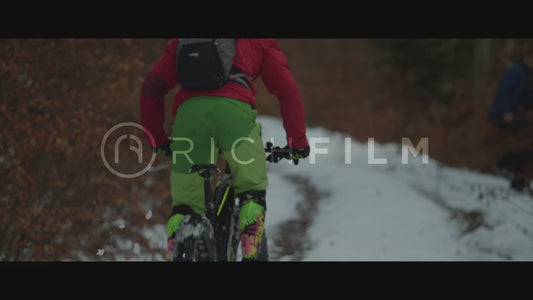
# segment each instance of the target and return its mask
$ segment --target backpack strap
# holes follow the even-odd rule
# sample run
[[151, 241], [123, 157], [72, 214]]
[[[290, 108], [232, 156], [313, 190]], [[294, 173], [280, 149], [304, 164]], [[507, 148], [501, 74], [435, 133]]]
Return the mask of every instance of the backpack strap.
[[[246, 80], [247, 78], [250, 82], [254, 82], [254, 78], [251, 76], [245, 73], [236, 66], [232, 65], [230, 69], [229, 76], [229, 81], [237, 82], [245, 87], [249, 90], [251, 90], [251, 88], [247, 80]], [[236, 47], [237, 47], [237, 45], [238, 39], [234, 39]]]
[[237, 82], [238, 83], [242, 85], [248, 89], [251, 90], [251, 88], [247, 80], [246, 79], [253, 81], [253, 77], [243, 72], [237, 67], [234, 65], [232, 65], [229, 75], [229, 81]]

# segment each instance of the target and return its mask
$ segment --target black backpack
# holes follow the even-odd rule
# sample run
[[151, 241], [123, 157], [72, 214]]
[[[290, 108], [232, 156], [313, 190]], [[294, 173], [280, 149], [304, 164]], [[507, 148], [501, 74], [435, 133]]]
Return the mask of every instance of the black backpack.
[[249, 89], [251, 89], [246, 79], [254, 80], [249, 75], [245, 74], [233, 65], [233, 58], [236, 52], [236, 47], [237, 39], [180, 39], [179, 45], [177, 51], [177, 74], [181, 85], [185, 90], [198, 91], [217, 89], [232, 81], [239, 83]]

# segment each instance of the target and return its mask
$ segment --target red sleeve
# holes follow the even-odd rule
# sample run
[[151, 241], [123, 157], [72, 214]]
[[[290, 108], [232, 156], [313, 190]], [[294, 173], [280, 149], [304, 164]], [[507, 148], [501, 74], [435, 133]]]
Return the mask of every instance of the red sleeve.
[[286, 59], [277, 41], [273, 40], [267, 40], [264, 48], [263, 59], [263, 63], [260, 71], [260, 75], [269, 93], [276, 96], [280, 103], [280, 111], [282, 118], [284, 127], [287, 137], [287, 142], [290, 148], [304, 148], [308, 146], [308, 142], [306, 136], [306, 131], [303, 105], [298, 87], [291, 72]]
[[141, 119], [141, 124], [154, 138], [156, 145], [160, 145], [164, 143], [168, 140], [168, 136], [163, 127], [165, 114], [164, 96], [172, 89], [176, 86], [178, 82], [176, 68], [176, 51], [179, 40], [173, 39], [168, 43], [163, 55], [152, 67], [146, 76], [143, 83], [140, 97]]

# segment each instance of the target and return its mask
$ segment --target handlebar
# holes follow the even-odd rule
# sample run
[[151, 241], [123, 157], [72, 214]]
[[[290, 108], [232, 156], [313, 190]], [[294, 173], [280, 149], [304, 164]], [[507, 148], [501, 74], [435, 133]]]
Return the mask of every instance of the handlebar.
[[268, 142], [266, 143], [265, 152], [270, 153], [272, 153], [268, 156], [266, 158], [267, 161], [272, 163], [276, 163], [280, 160], [284, 158], [290, 160], [292, 159], [292, 152], [290, 148], [282, 148], [278, 146], [274, 147], [272, 142]]
[[[272, 142], [266, 142], [265, 152], [271, 153], [266, 159], [268, 162], [275, 163], [284, 158], [289, 160], [292, 159], [292, 152], [290, 148], [282, 148], [278, 146], [274, 147]], [[198, 173], [202, 177], [207, 180], [215, 173], [221, 173], [221, 171], [216, 165], [212, 164], [195, 164], [189, 169], [189, 173]]]

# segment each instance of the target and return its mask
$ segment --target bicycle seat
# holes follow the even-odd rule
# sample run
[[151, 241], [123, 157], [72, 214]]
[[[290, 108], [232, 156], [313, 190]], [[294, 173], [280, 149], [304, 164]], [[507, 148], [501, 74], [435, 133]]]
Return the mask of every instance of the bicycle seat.
[[205, 178], [208, 178], [212, 176], [215, 172], [220, 173], [222, 172], [220, 170], [216, 165], [212, 164], [195, 164], [194, 166], [193, 164], [189, 170], [189, 173], [197, 173], [201, 176]]

